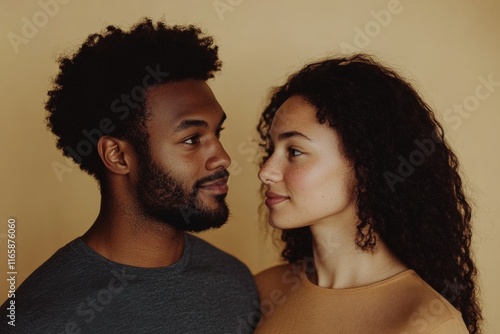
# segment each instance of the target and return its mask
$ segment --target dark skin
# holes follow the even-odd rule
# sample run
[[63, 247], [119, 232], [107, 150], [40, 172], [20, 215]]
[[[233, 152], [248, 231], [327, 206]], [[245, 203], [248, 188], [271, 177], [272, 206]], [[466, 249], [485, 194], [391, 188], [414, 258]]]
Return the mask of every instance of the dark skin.
[[[147, 268], [164, 267], [177, 262], [183, 254], [185, 232], [175, 229], [166, 222], [145, 214], [136, 197], [139, 165], [138, 157], [132, 145], [125, 140], [104, 136], [98, 142], [98, 151], [107, 171], [105, 185], [101, 186], [102, 192], [100, 212], [92, 227], [82, 237], [89, 247], [109, 260], [126, 265]], [[216, 171], [229, 168], [231, 161], [218, 139], [225, 114], [208, 86], [203, 80], [185, 80], [161, 85], [149, 90], [146, 97], [147, 105], [151, 112], [151, 116], [146, 123], [152, 160], [165, 171], [169, 173], [187, 189], [191, 189], [197, 179], [213, 175]], [[199, 188], [198, 198], [208, 209], [219, 205], [212, 196], [227, 193], [227, 185], [208, 183]]]

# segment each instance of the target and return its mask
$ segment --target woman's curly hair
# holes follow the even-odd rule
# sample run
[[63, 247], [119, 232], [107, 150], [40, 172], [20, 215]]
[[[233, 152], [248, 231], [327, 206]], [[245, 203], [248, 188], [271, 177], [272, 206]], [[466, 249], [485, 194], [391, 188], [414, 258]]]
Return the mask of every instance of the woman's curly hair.
[[103, 130], [112, 132], [107, 134], [117, 138], [129, 139], [137, 150], [141, 151], [147, 148], [147, 132], [145, 132], [144, 123], [148, 116], [144, 95], [147, 89], [160, 84], [188, 79], [206, 80], [213, 77], [215, 72], [220, 70], [221, 64], [218, 58], [218, 48], [211, 37], [203, 34], [200, 29], [194, 26], [169, 26], [162, 22], [153, 23], [151, 19], [144, 18], [128, 31], [110, 25], [101, 33], [89, 35], [83, 44], [73, 55], [63, 56], [58, 59], [59, 73], [54, 80], [52, 89], [48, 93], [48, 99], [44, 108], [48, 111], [47, 126], [57, 137], [57, 146], [65, 156], [72, 158], [81, 168], [101, 182], [103, 178], [104, 167], [95, 146], [99, 137], [103, 135]]
[[[443, 130], [430, 108], [412, 87], [394, 71], [380, 64], [368, 55], [359, 54], [349, 57], [328, 59], [310, 64], [291, 76], [284, 85], [275, 89], [268, 105], [262, 114], [257, 128], [264, 148], [269, 144], [269, 132], [276, 110], [291, 96], [301, 96], [315, 107], [318, 123], [328, 124], [339, 136], [344, 154], [353, 164], [357, 181], [356, 192], [358, 223], [355, 243], [364, 251], [374, 250], [379, 237], [399, 259], [418, 274], [461, 312], [470, 333], [479, 333], [479, 325], [482, 318], [475, 284], [476, 268], [471, 255], [471, 208], [466, 199], [459, 174], [457, 158], [445, 141]], [[281, 239], [286, 243], [282, 255], [289, 263], [296, 263], [313, 256], [311, 231], [308, 227], [282, 230]], [[261, 162], [261, 167], [267, 159], [267, 154]]]

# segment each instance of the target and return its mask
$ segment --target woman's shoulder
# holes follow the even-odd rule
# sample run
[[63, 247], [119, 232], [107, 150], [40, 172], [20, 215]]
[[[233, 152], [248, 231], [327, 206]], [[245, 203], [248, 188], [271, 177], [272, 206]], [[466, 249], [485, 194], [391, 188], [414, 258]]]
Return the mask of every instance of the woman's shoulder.
[[266, 269], [255, 275], [256, 284], [259, 291], [260, 299], [263, 300], [270, 299], [271, 297], [287, 293], [291, 290], [295, 290], [301, 285], [301, 266], [297, 264], [280, 264]]
[[273, 266], [263, 270], [257, 274], [255, 276], [256, 280], [266, 280], [275, 278], [288, 270], [292, 270], [294, 265], [287, 263], [283, 263], [285, 264], [281, 264]]
[[403, 283], [404, 291], [400, 291], [400, 299], [394, 303], [397, 310], [404, 314], [404, 309], [408, 311], [405, 318], [409, 319], [408, 327], [420, 333], [468, 333], [460, 312], [452, 305], [448, 299], [452, 300], [456, 298], [456, 293], [459, 293], [456, 286], [451, 285], [440, 293], [433, 288], [414, 271], [409, 271], [404, 284]]

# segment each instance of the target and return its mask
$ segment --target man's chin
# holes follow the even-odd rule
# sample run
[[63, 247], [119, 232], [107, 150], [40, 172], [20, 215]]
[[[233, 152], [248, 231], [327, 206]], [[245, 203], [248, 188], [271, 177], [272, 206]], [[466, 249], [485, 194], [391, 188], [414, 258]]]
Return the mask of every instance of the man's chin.
[[202, 216], [196, 215], [192, 217], [186, 217], [186, 219], [179, 224], [177, 224], [178, 229], [188, 232], [201, 232], [206, 231], [212, 229], [217, 229], [221, 227], [226, 223], [228, 219], [228, 215], [219, 215], [215, 217], [213, 216], [207, 217], [209, 216]]
[[200, 206], [205, 208], [208, 210], [216, 210], [220, 209], [220, 206], [227, 206], [225, 200], [227, 196], [227, 193], [220, 194], [216, 194], [208, 192], [198, 192], [197, 197], [197, 202]]
[[212, 229], [216, 229], [221, 227], [227, 222], [229, 215], [229, 209], [225, 203], [216, 203], [218, 204], [204, 205], [202, 209], [187, 206], [172, 210], [150, 213], [155, 219], [163, 223], [171, 226], [178, 230], [189, 232], [200, 232]]
[[227, 223], [225, 222], [221, 222], [223, 223], [213, 224], [204, 224], [196, 225], [198, 224], [193, 224], [190, 226], [186, 226], [186, 228], [182, 230], [186, 232], [198, 233], [206, 231], [213, 229], [217, 229], [221, 227]]
[[229, 212], [228, 207], [224, 204], [226, 203], [220, 204], [220, 202], [214, 210], [210, 210], [210, 207], [205, 207], [211, 211], [208, 211], [195, 213], [192, 217], [187, 217], [187, 220], [184, 231], [195, 232], [200, 232], [212, 229], [217, 229], [224, 225], [228, 220], [229, 216]]

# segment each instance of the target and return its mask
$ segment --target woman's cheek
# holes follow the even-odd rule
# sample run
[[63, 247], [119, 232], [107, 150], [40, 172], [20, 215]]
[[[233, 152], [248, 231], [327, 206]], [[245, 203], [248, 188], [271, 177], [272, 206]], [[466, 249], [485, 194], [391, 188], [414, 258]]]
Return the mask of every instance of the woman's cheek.
[[304, 197], [304, 196], [308, 197], [312, 195], [319, 190], [318, 186], [319, 187], [326, 182], [330, 182], [326, 178], [326, 173], [320, 168], [315, 168], [315, 166], [307, 165], [292, 166], [287, 172], [287, 185], [289, 190]]

